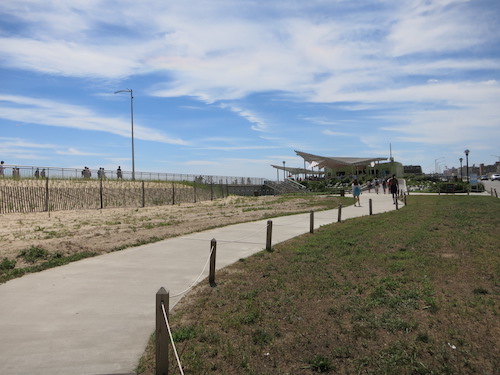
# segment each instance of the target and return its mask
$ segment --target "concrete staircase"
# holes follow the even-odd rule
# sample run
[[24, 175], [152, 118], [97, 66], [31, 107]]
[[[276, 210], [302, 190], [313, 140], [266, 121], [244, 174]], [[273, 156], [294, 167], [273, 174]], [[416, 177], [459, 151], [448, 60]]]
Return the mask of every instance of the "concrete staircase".
[[264, 182], [264, 185], [274, 191], [276, 195], [294, 193], [306, 192], [307, 188], [301, 184], [295, 181], [288, 179], [284, 180], [286, 181], [280, 182], [268, 181], [268, 180]]

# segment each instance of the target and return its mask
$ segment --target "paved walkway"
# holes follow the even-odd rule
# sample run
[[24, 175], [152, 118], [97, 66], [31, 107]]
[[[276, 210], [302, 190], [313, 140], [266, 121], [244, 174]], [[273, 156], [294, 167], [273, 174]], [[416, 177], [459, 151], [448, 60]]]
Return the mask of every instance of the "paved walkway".
[[[203, 268], [209, 255], [211, 238], [217, 239], [217, 268], [224, 267], [265, 248], [267, 219], [254, 222], [244, 223], [179, 237], [75, 262], [68, 265], [25, 276], [0, 285], [0, 375], [68, 375], [129, 374], [133, 372], [155, 326], [155, 294], [162, 285], [174, 295], [184, 290], [194, 282]], [[310, 215], [307, 213], [273, 219], [273, 245], [310, 231]], [[362, 207], [349, 206], [342, 209], [342, 220], [370, 214], [368, 200], [372, 198], [374, 214], [396, 209], [390, 195], [366, 193], [361, 195]], [[338, 210], [315, 212], [315, 228], [337, 221]], [[181, 297], [171, 299], [170, 307], [174, 306]]]

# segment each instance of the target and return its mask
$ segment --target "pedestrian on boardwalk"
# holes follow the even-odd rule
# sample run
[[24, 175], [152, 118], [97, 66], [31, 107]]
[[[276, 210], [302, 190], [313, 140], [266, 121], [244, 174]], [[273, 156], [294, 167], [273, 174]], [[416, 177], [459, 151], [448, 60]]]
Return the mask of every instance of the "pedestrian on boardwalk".
[[40, 174], [41, 178], [45, 178], [46, 177], [46, 173], [45, 168], [43, 168]]
[[40, 173], [39, 168], [36, 168], [36, 170], [34, 174], [35, 178], [38, 179], [40, 177]]
[[399, 187], [398, 181], [395, 175], [393, 175], [392, 178], [389, 179], [388, 183], [390, 191], [392, 195], [393, 200], [393, 204], [396, 204]]
[[387, 182], [385, 178], [384, 178], [382, 183], [383, 189], [384, 194], [386, 194], [387, 188]]
[[122, 173], [121, 166], [118, 166], [117, 173], [117, 179], [122, 179], [123, 177]]
[[352, 190], [354, 198], [354, 205], [356, 208], [356, 202], [357, 202], [359, 207], [361, 207], [360, 202], [361, 187], [359, 184], [357, 179], [353, 181], [352, 186]]
[[379, 178], [375, 178], [374, 183], [375, 187], [375, 191], [377, 195], [379, 192], [380, 183], [378, 179]]
[[0, 161], [0, 177], [4, 177], [4, 161]]

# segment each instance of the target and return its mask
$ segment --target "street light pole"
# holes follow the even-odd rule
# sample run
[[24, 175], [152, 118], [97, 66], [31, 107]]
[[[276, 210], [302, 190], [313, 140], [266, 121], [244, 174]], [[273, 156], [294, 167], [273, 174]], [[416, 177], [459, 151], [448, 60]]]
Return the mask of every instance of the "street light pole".
[[467, 148], [464, 152], [466, 156], [466, 175], [467, 183], [469, 183], [469, 171], [468, 160], [468, 156], [470, 151]]
[[134, 147], [134, 137], [133, 116], [133, 90], [131, 89], [123, 89], [125, 90], [120, 90], [115, 92], [115, 94], [123, 92], [128, 92], [130, 93], [131, 103], [131, 130], [132, 150], [132, 180], [135, 180], [135, 168]]

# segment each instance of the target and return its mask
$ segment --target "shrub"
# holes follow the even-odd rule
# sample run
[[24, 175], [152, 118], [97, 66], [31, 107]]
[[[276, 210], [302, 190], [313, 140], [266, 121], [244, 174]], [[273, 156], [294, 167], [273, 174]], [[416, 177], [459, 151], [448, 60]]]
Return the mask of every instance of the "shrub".
[[3, 258], [3, 259], [0, 263], [0, 270], [7, 270], [14, 269], [16, 265], [16, 261], [14, 260], [10, 260], [7, 258]]
[[38, 260], [46, 260], [49, 254], [47, 250], [41, 247], [33, 246], [29, 247], [31, 248], [25, 249], [23, 250], [19, 253], [18, 258], [23, 258], [26, 262], [30, 263], [34, 263]]

